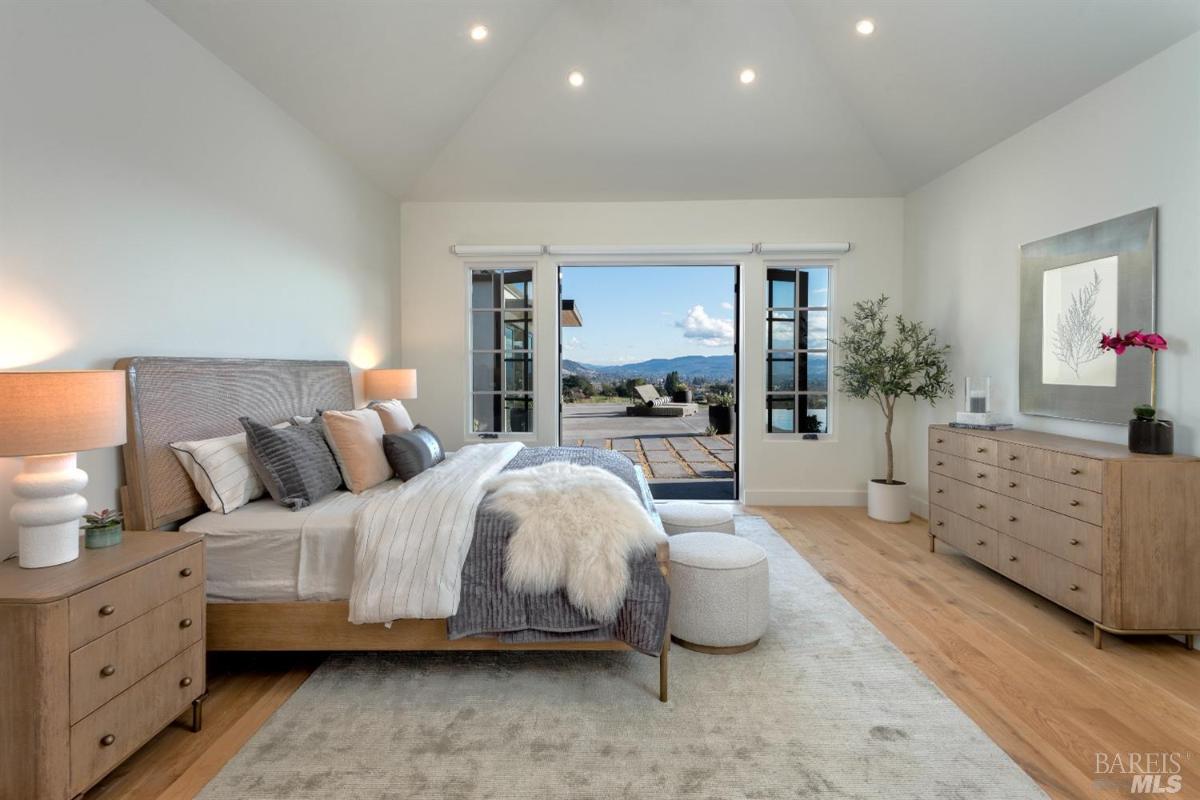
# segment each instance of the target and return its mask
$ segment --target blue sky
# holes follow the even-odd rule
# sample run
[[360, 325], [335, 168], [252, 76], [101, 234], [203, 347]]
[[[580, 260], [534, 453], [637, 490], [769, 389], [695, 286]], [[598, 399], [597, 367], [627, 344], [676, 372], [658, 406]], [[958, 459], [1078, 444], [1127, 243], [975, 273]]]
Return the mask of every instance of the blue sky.
[[598, 365], [618, 364], [688, 355], [730, 355], [733, 351], [734, 268], [730, 267], [563, 267], [563, 297], [575, 300], [584, 321], [583, 328], [563, 328], [563, 358]]

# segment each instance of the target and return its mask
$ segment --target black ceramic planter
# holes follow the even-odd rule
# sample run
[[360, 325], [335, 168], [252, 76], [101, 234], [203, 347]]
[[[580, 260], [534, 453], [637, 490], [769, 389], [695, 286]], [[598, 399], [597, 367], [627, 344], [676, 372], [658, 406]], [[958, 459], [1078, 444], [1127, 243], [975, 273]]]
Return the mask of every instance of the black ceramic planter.
[[1129, 448], [1131, 452], [1143, 454], [1169, 455], [1173, 453], [1173, 424], [1169, 421], [1164, 420], [1136, 418], [1129, 421]]
[[691, 389], [681, 389], [674, 392], [672, 396], [672, 401], [678, 403], [689, 403], [693, 402], [693, 393]]
[[709, 406], [708, 411], [710, 425], [715, 428], [717, 434], [728, 434], [732, 432], [732, 407], [728, 406]]

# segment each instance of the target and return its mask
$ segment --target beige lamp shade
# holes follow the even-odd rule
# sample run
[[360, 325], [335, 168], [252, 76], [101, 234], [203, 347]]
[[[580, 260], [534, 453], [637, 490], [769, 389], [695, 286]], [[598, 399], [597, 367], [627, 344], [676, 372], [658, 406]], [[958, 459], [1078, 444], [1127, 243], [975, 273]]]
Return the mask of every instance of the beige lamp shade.
[[116, 370], [37, 372], [0, 372], [0, 457], [29, 456], [76, 452], [120, 445], [126, 443], [126, 409], [125, 372]]
[[412, 399], [417, 398], [417, 371], [413, 369], [372, 369], [364, 372], [364, 391], [367, 400]]

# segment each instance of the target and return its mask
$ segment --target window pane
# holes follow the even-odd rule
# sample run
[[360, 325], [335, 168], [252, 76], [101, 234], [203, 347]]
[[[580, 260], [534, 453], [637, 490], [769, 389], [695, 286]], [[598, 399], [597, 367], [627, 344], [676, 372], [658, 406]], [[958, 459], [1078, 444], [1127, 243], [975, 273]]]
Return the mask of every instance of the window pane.
[[768, 396], [767, 401], [768, 432], [775, 433], [794, 433], [794, 397], [790, 396], [784, 397]]
[[496, 312], [477, 312], [472, 312], [472, 342], [471, 346], [473, 350], [496, 350], [500, 348], [497, 328], [499, 324], [500, 314]]
[[770, 354], [767, 364], [767, 391], [789, 391], [795, 389], [795, 365], [793, 353], [783, 354]]
[[811, 391], [824, 392], [828, 390], [828, 354], [824, 352], [814, 353], [799, 352], [797, 356], [799, 389]]
[[493, 354], [485, 354], [475, 353], [473, 357], [472, 380], [472, 391], [476, 392], [497, 391], [501, 390], [501, 356]]
[[798, 349], [826, 349], [828, 345], [828, 311], [799, 311], [797, 315], [797, 341], [796, 345]]
[[532, 331], [533, 323], [532, 312], [526, 311], [519, 312], [504, 312], [504, 347], [505, 351], [532, 349], [533, 345]]
[[796, 278], [796, 270], [788, 269], [768, 269], [767, 273], [768, 279], [768, 300], [771, 307], [791, 308], [795, 306], [796, 290], [795, 282]]
[[800, 424], [799, 433], [828, 433], [827, 421], [828, 417], [827, 400], [827, 395], [798, 395], [797, 400], [797, 417]]
[[532, 432], [532, 424], [533, 402], [532, 397], [524, 396], [506, 396], [504, 401], [505, 409], [505, 415], [507, 423], [506, 430], [513, 432]]
[[523, 308], [532, 307], [532, 270], [510, 270], [503, 273], [503, 292], [505, 308]]
[[498, 307], [499, 296], [498, 291], [498, 280], [499, 276], [496, 272], [489, 270], [474, 270], [471, 274], [472, 288], [471, 292], [473, 308], [491, 308]]
[[533, 387], [532, 373], [534, 368], [531, 353], [519, 353], [521, 354], [510, 355], [505, 358], [505, 391], [533, 392]]
[[497, 394], [491, 394], [473, 395], [472, 404], [472, 423], [471, 430], [478, 432], [497, 432], [501, 430], [500, 424], [501, 418], [501, 396]]
[[794, 328], [795, 311], [773, 311], [768, 314], [768, 349], [778, 349], [795, 350]]
[[798, 303], [799, 307], [828, 307], [829, 303], [828, 279], [829, 269], [822, 267], [799, 270], [796, 277]]

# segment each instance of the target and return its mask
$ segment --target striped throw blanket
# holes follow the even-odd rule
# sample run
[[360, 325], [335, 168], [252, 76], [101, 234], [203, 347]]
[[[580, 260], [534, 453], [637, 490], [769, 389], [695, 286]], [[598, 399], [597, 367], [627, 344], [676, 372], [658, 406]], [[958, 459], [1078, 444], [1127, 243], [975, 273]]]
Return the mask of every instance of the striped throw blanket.
[[350, 623], [389, 623], [398, 619], [433, 619], [453, 616], [459, 608], [463, 567], [473, 540], [477, 510], [485, 493], [484, 484], [503, 469], [524, 446], [519, 443], [471, 445], [462, 449], [437, 467], [426, 471], [396, 490], [377, 497], [361, 510], [356, 523], [355, 571], [350, 600]]

